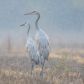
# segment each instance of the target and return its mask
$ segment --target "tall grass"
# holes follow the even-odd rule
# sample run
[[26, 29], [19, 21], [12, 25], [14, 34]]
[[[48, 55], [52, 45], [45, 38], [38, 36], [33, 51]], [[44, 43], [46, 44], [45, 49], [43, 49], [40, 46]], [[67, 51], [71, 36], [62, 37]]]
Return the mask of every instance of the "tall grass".
[[7, 41], [8, 45], [7, 43], [7, 49], [9, 53], [11, 49], [11, 41], [10, 32], [8, 32], [8, 36]]

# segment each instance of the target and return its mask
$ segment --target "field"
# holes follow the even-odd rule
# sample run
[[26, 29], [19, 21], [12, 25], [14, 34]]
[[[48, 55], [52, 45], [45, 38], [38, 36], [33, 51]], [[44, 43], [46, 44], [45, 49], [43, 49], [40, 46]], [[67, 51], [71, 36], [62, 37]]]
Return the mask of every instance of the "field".
[[44, 72], [43, 76], [40, 76], [41, 66], [42, 65], [35, 65], [34, 72], [33, 70], [33, 75], [29, 74], [31, 73], [31, 64], [30, 60], [26, 57], [25, 50], [25, 42], [22, 44], [12, 44], [9, 40], [7, 44], [2, 43], [0, 46], [0, 84], [84, 84], [84, 51], [83, 44], [81, 45], [74, 44], [70, 45], [64, 46], [65, 44], [56, 44], [51, 43], [51, 50], [50, 55], [48, 61], [46, 61], [44, 68]]
[[[84, 84], [84, 0], [0, 0], [0, 84]], [[27, 38], [29, 41], [28, 34], [33, 40], [37, 39], [36, 43], [40, 45], [43, 43], [44, 47], [42, 48], [46, 48], [45, 41], [49, 46], [49, 42], [45, 40], [44, 42], [42, 39], [48, 39], [49, 36], [50, 45], [50, 49], [51, 48], [49, 56], [48, 61], [46, 59], [43, 70], [43, 74], [44, 75], [40, 76], [41, 68], [41, 63], [38, 65], [34, 65], [34, 69], [31, 76], [31, 71], [32, 67], [31, 64], [31, 60], [28, 59], [26, 55], [26, 50], [25, 45], [27, 41]], [[29, 54], [32, 51], [28, 50]], [[35, 47], [31, 48], [34, 49], [34, 48]], [[29, 47], [27, 48], [30, 49]]]

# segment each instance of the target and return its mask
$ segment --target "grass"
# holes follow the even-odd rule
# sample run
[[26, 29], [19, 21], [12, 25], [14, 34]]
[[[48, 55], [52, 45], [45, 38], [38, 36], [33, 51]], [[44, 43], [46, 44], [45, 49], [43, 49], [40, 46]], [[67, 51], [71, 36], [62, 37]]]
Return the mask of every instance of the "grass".
[[[7, 52], [6, 48], [4, 46], [4, 51], [0, 51], [0, 84], [84, 84], [84, 62], [83, 64], [84, 58], [83, 56], [84, 52], [83, 54], [83, 49], [77, 50], [76, 52], [76, 49], [72, 51], [70, 48], [66, 49], [62, 48], [58, 50], [54, 49], [55, 52], [51, 51], [48, 61], [45, 62], [44, 71], [43, 77], [40, 77], [41, 66], [35, 66], [35, 68], [32, 76], [30, 73], [31, 71], [31, 64], [30, 59], [29, 61], [26, 57], [24, 46], [25, 45], [21, 46], [20, 43], [18, 46], [12, 45], [10, 46], [12, 46], [10, 52]], [[4, 52], [5, 50], [5, 54]]]

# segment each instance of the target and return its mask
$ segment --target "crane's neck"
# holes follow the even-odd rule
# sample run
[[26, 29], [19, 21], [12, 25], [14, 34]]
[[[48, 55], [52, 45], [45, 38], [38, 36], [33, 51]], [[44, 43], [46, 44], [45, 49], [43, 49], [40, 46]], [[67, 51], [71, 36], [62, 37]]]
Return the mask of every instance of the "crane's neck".
[[40, 18], [40, 14], [38, 14], [38, 17], [35, 23], [36, 30], [39, 30], [38, 21]]
[[29, 35], [30, 25], [28, 27], [27, 34], [27, 38], [29, 38]]

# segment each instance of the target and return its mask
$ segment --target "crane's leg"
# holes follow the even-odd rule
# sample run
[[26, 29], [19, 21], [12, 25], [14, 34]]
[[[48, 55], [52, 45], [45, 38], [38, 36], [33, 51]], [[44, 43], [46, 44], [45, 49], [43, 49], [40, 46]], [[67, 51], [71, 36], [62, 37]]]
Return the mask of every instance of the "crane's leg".
[[43, 68], [45, 63], [45, 59], [43, 59], [43, 61], [41, 65], [42, 70], [40, 74], [40, 76], [43, 75]]
[[32, 69], [34, 72], [34, 62], [32, 62], [32, 65], [31, 74], [32, 76]]
[[40, 55], [41, 66], [42, 64], [42, 59]]

